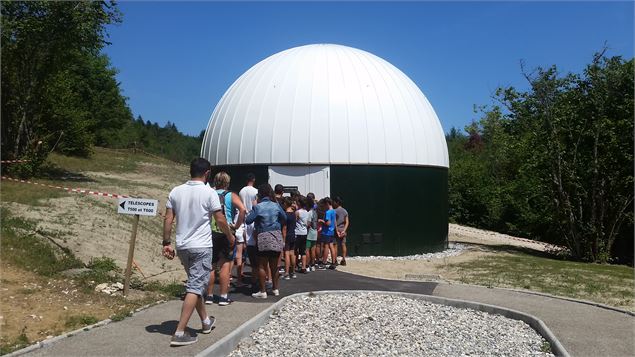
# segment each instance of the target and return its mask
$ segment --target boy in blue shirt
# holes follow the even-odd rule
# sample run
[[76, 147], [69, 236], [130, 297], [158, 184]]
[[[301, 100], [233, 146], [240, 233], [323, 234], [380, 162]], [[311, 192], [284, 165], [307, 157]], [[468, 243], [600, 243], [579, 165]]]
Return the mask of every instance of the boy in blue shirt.
[[331, 198], [327, 197], [323, 199], [326, 206], [326, 210], [324, 219], [317, 220], [322, 223], [322, 233], [321, 231], [322, 239], [321, 241], [322, 245], [322, 261], [326, 263], [330, 251], [331, 257], [331, 264], [328, 269], [335, 269], [337, 264], [335, 246], [335, 235], [336, 213], [332, 206]]

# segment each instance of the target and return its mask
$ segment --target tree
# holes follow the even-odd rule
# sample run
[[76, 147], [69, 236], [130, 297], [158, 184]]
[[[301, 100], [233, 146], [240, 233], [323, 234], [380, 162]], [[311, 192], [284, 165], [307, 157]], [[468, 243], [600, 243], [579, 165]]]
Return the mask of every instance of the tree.
[[[625, 222], [632, 227], [633, 217], [633, 60], [625, 61], [619, 57], [605, 58], [602, 53], [597, 55], [582, 75], [568, 74], [560, 77], [555, 66], [547, 69], [539, 68], [532, 74], [525, 74], [531, 89], [523, 93], [511, 88], [499, 91], [500, 100], [509, 110], [507, 117], [514, 128], [512, 140], [517, 143], [515, 151], [510, 153], [519, 164], [518, 169], [525, 173], [522, 178], [536, 184], [536, 192], [551, 199], [546, 206], [551, 217], [542, 213], [537, 216], [548, 220], [553, 233], [558, 233], [575, 257], [589, 261], [606, 262], [611, 257], [612, 247], [619, 234], [623, 234], [621, 227]], [[630, 236], [621, 239], [632, 239], [632, 231]]]
[[48, 115], [43, 129], [50, 133], [63, 133], [57, 148], [63, 154], [84, 156], [88, 155], [93, 144], [105, 146], [108, 137], [131, 120], [132, 115], [115, 79], [116, 70], [111, 67], [108, 57], [104, 55], [96, 56], [78, 53], [73, 63], [53, 77], [49, 82], [48, 90], [44, 98], [45, 109]]
[[[107, 61], [98, 54], [106, 43], [105, 25], [120, 21], [120, 14], [113, 2], [98, 1], [60, 2], [13, 1], [2, 3], [2, 143], [2, 157], [20, 158], [33, 149], [36, 143], [42, 142], [41, 147], [50, 145], [60, 137], [61, 132], [50, 131], [51, 125], [55, 128], [63, 127], [70, 131], [62, 136], [70, 153], [86, 154], [86, 145], [91, 145], [94, 126], [90, 120], [104, 119], [107, 115], [96, 115], [92, 109], [98, 96], [94, 87], [86, 88], [91, 78], [102, 84], [107, 82], [92, 77], [96, 72], [110, 75]], [[102, 103], [97, 112], [109, 104]]]
[[512, 87], [497, 89], [494, 106], [481, 108], [481, 119], [465, 128], [466, 135], [453, 129], [446, 137], [450, 156], [449, 184], [450, 218], [457, 222], [568, 246], [574, 258], [603, 263], [617, 257], [623, 262], [632, 262], [633, 224], [633, 60], [625, 61], [619, 57], [607, 58], [600, 52], [581, 74], [559, 74], [556, 67], [539, 68], [530, 74], [521, 68], [529, 84], [528, 91], [519, 91]]

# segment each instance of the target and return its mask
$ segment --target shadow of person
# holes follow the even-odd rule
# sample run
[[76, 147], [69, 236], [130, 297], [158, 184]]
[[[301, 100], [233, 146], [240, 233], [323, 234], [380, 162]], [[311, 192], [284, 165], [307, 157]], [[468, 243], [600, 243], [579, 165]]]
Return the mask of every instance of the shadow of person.
[[234, 287], [233, 288], [231, 292], [236, 294], [240, 294], [244, 296], [248, 296], [251, 297], [251, 295], [254, 291], [255, 292], [253, 288], [252, 290], [251, 284], [245, 284], [245, 285]]
[[[160, 325], [149, 325], [145, 327], [145, 330], [150, 333], [159, 333], [165, 335], [172, 336], [174, 333], [178, 324], [178, 320], [163, 321]], [[187, 330], [191, 336], [197, 336], [196, 331], [188, 327]]]

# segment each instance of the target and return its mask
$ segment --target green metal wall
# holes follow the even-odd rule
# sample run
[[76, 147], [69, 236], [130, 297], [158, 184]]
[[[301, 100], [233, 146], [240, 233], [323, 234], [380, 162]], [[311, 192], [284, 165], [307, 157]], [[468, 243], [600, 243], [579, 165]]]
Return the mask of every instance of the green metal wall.
[[[347, 241], [349, 255], [386, 255], [399, 256], [440, 251], [447, 248], [448, 224], [448, 170], [444, 168], [405, 166], [344, 166], [330, 165], [331, 197], [340, 196], [344, 202], [344, 206], [349, 212], [351, 224]], [[227, 172], [231, 177], [230, 189], [236, 193], [244, 186], [246, 173], [251, 172], [256, 175], [256, 187], [269, 179], [267, 165], [247, 165], [243, 166], [215, 166], [212, 175], [222, 170]]]
[[331, 166], [331, 197], [340, 196], [343, 200], [344, 206], [349, 212], [351, 224], [347, 241], [349, 255], [386, 255], [399, 256], [440, 251], [447, 248], [448, 224], [448, 170], [444, 168], [404, 166]]

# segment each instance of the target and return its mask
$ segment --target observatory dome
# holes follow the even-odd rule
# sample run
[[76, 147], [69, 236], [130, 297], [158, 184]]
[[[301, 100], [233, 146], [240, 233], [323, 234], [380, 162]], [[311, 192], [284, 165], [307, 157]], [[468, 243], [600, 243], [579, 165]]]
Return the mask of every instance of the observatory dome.
[[303, 165], [400, 165], [449, 167], [448, 154], [443, 129], [429, 101], [413, 81], [397, 68], [381, 58], [362, 50], [334, 44], [314, 44], [289, 49], [270, 56], [253, 66], [235, 81], [219, 101], [209, 121], [201, 150], [201, 156], [208, 158], [213, 165], [248, 165], [252, 164]]

